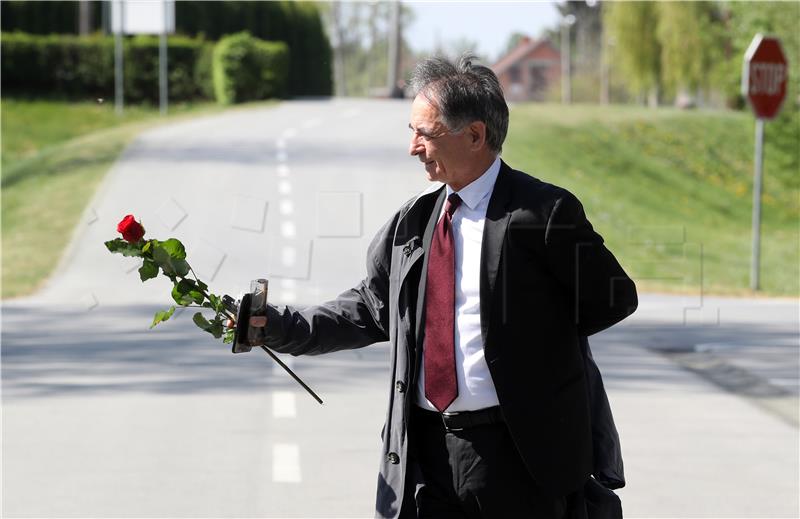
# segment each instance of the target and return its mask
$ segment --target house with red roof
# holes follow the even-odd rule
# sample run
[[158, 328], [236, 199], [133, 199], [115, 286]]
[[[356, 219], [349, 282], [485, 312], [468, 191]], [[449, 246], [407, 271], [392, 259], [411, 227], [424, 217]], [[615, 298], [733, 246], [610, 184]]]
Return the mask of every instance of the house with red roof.
[[499, 80], [508, 101], [544, 101], [548, 91], [558, 87], [561, 78], [560, 53], [548, 40], [534, 40], [524, 36], [516, 47], [498, 61], [492, 68]]

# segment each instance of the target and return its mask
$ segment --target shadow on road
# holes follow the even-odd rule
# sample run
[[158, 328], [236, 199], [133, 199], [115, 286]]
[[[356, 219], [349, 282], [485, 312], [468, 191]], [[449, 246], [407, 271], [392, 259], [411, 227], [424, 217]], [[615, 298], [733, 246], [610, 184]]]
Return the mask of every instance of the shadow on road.
[[[232, 355], [228, 346], [195, 328], [190, 318], [194, 310], [189, 309], [151, 331], [147, 328], [153, 314], [161, 306], [145, 305], [109, 306], [92, 309], [52, 309], [38, 305], [12, 304], [3, 307], [2, 352], [3, 392], [6, 398], [48, 397], [136, 392], [181, 394], [211, 392], [244, 392], [269, 388], [300, 389], [263, 352], [256, 350], [246, 354]], [[769, 370], [770, 356], [781, 355], [774, 369], [798, 370], [798, 349], [790, 346], [797, 336], [793, 329], [751, 325], [695, 326], [632, 323], [617, 327], [592, 337], [590, 341], [608, 388], [617, 391], [663, 391], [666, 385], [673, 391], [698, 391], [697, 387], [686, 388], [686, 374], [664, 356], [652, 354], [659, 350], [691, 351], [697, 344], [734, 342], [729, 353], [734, 353], [737, 345], [780, 344], [786, 347], [765, 349], [761, 370]], [[389, 352], [386, 342], [369, 347], [316, 357], [304, 357], [294, 360], [294, 369], [310, 386], [323, 393], [354, 391], [388, 379]]]

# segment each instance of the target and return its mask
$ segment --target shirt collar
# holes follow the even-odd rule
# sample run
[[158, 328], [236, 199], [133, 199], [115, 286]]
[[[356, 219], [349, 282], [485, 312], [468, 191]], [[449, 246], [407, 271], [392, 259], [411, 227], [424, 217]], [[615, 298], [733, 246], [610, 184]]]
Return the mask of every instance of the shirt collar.
[[[492, 192], [496, 180], [499, 173], [501, 161], [498, 155], [495, 160], [489, 168], [478, 178], [457, 192], [463, 203], [467, 205], [471, 210], [475, 210], [479, 203]], [[450, 186], [446, 186], [447, 194], [448, 198], [454, 192]]]

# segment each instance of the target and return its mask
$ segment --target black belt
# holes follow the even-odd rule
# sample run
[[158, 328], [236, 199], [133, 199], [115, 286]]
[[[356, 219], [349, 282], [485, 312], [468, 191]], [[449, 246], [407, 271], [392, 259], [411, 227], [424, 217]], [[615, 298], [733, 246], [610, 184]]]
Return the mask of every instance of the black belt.
[[462, 430], [480, 426], [501, 423], [505, 422], [500, 406], [496, 406], [479, 410], [473, 411], [449, 412], [441, 413], [430, 411], [414, 405], [417, 415], [427, 421], [440, 423], [444, 425], [445, 430], [449, 432]]

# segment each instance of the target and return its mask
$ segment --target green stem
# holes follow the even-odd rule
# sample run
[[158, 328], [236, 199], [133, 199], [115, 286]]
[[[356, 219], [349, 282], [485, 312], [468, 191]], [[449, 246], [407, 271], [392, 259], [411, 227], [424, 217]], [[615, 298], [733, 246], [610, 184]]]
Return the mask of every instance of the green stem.
[[[206, 299], [211, 303], [211, 300], [208, 293], [199, 286], [199, 280], [196, 274], [192, 268], [187, 261], [187, 264], [191, 272], [195, 279], [196, 285], [197, 283], [197, 288]], [[235, 320], [235, 317], [230, 315], [228, 312], [223, 309], [222, 312], [217, 311], [215, 307], [214, 310], [217, 316], [221, 313], [225, 315], [228, 319]], [[188, 279], [183, 276], [179, 276], [183, 279]]]

